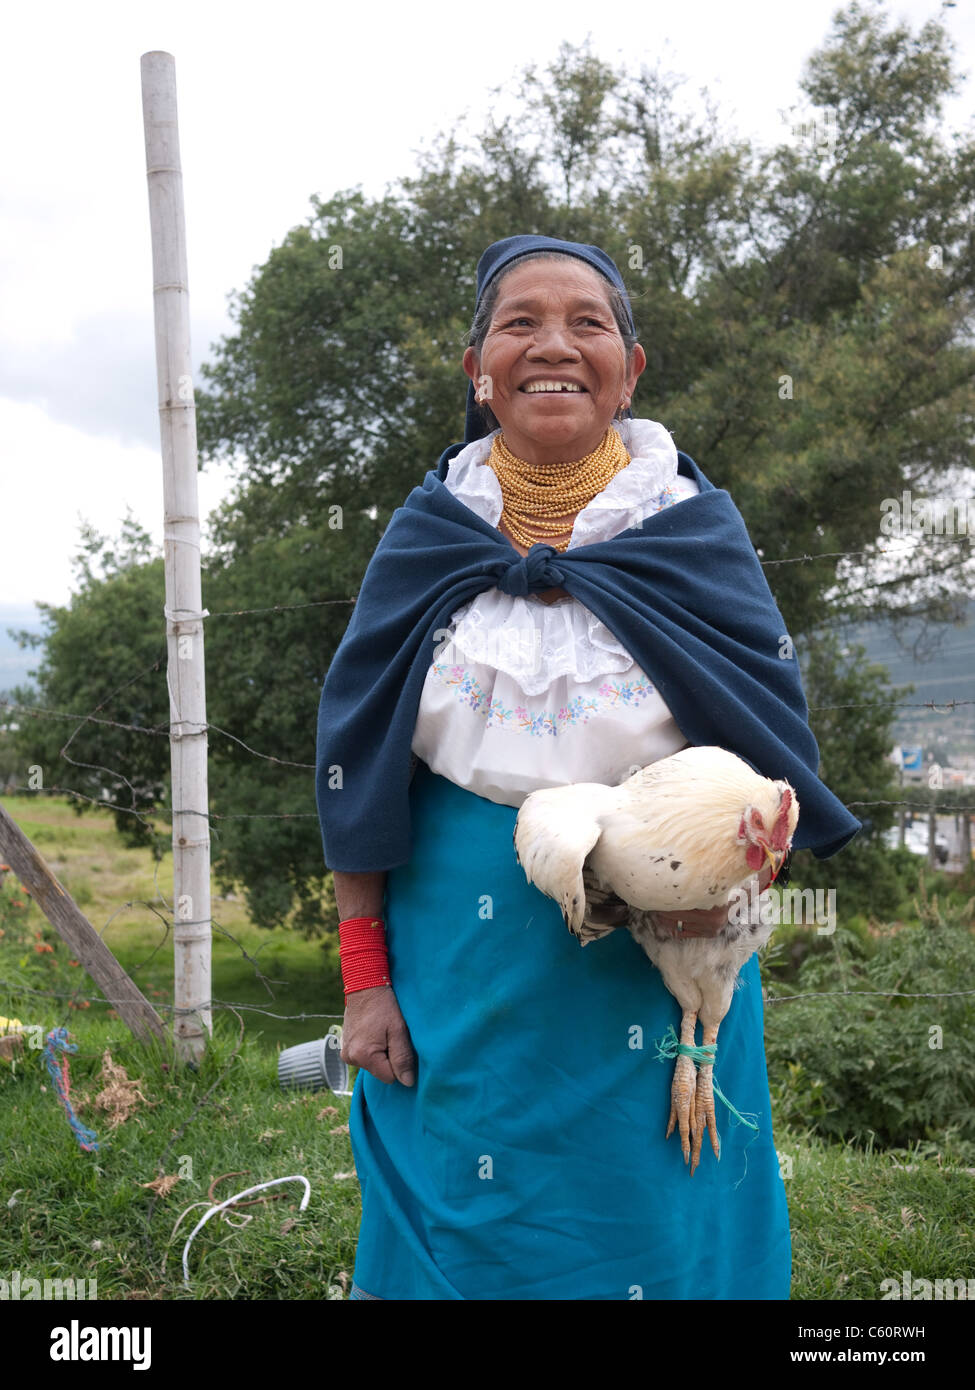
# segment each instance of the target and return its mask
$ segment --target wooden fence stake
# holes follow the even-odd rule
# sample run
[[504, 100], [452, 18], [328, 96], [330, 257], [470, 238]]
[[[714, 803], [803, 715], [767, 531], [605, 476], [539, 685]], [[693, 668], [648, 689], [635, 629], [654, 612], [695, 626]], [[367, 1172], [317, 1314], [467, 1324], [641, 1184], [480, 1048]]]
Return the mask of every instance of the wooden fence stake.
[[168, 1043], [168, 1034], [161, 1019], [47, 865], [33, 844], [23, 833], [4, 808], [0, 804], [0, 859], [7, 863], [60, 936], [70, 947], [75, 957], [139, 1040], [147, 1042], [151, 1036]]
[[151, 231], [157, 375], [163, 470], [165, 577], [173, 819], [175, 1004], [181, 1012], [175, 1016], [174, 1035], [179, 1056], [185, 1061], [199, 1062], [212, 1032], [211, 998], [212, 944], [203, 619], [201, 580], [196, 419], [191, 366], [187, 263], [174, 58], [166, 52], [148, 52], [141, 57], [143, 110]]

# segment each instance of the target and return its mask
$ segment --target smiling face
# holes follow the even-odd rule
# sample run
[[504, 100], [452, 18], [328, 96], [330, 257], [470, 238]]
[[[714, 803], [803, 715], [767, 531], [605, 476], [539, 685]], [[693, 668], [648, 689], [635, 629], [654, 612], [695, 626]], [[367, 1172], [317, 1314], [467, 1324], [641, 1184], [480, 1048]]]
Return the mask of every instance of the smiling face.
[[642, 348], [636, 344], [627, 363], [625, 348], [611, 308], [606, 279], [582, 260], [542, 260], [515, 267], [503, 276], [489, 329], [479, 352], [468, 347], [462, 363], [477, 392], [484, 378], [489, 378], [489, 394], [480, 393], [500, 423], [507, 447], [518, 457], [536, 464], [574, 461], [596, 450], [620, 405], [627, 406], [646, 361]]

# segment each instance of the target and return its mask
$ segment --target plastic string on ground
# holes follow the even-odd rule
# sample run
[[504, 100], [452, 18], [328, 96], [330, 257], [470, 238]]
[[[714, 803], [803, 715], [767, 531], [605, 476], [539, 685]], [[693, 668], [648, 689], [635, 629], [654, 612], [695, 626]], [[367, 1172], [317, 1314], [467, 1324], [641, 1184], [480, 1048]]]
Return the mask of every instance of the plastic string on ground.
[[67, 1041], [69, 1031], [64, 1025], [46, 1034], [44, 1053], [44, 1060], [56, 1094], [66, 1114], [70, 1126], [82, 1150], [88, 1152], [98, 1152], [100, 1147], [95, 1132], [83, 1124], [76, 1114], [70, 1100], [69, 1064], [67, 1055], [62, 1056], [59, 1064], [57, 1053], [59, 1049], [65, 1054], [78, 1052], [78, 1045]]

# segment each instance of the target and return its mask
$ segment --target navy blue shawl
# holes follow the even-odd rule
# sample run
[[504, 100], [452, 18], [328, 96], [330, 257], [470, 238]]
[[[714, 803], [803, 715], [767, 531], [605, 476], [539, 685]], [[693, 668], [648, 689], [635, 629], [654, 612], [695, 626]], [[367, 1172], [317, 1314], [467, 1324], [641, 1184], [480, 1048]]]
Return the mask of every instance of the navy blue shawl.
[[[316, 792], [327, 867], [346, 872], [386, 870], [408, 862], [411, 852], [409, 793], [411, 746], [424, 679], [458, 607], [490, 587], [518, 596], [560, 585], [609, 627], [655, 685], [690, 744], [715, 744], [738, 754], [763, 776], [788, 779], [797, 791], [801, 811], [793, 847], [810, 848], [822, 860], [842, 850], [862, 826], [818, 777], [819, 757], [795, 656], [784, 657], [786, 629], [741, 516], [727, 491], [715, 488], [688, 455], [678, 452], [679, 471], [697, 481], [701, 495], [680, 501], [613, 538], [560, 553], [539, 542], [522, 558], [506, 538], [453, 495], [444, 484], [448, 462], [464, 445], [452, 445], [395, 512], [368, 565], [350, 622], [325, 677], [318, 717]], [[641, 763], [640, 748], [633, 746], [632, 762]]]

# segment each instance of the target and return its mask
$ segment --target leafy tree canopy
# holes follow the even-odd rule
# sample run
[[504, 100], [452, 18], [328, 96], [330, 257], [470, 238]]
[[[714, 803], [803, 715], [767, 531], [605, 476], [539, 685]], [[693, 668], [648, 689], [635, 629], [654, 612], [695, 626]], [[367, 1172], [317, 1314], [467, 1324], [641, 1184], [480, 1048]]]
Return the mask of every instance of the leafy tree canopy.
[[[915, 33], [871, 2], [839, 10], [827, 41], [808, 61], [800, 89], [818, 122], [816, 139], [770, 141], [768, 149], [721, 133], [713, 107], [692, 116], [679, 111], [676, 79], [657, 70], [623, 71], [566, 44], [548, 70], [525, 69], [507, 92], [506, 111], [473, 136], [459, 123], [378, 199], [353, 189], [313, 198], [308, 222], [291, 230], [233, 300], [234, 332], [216, 344], [197, 401], [202, 459], [233, 461], [236, 491], [213, 520], [205, 561], [207, 685], [215, 865], [225, 880], [243, 880], [256, 918], [270, 926], [296, 905], [305, 926], [323, 921], [321, 849], [310, 769], [320, 686], [369, 558], [392, 512], [462, 430], [467, 382], [460, 365], [473, 309], [476, 259], [490, 242], [519, 231], [601, 244], [624, 271], [648, 362], [634, 401], [635, 413], [662, 421], [715, 484], [728, 488], [743, 513], [802, 660], [826, 779], [847, 800], [888, 796], [889, 695], [876, 675], [844, 660], [830, 637], [841, 623], [912, 609], [943, 616], [964, 589], [972, 557], [967, 533], [896, 546], [880, 530], [883, 500], [956, 489], [972, 462], [975, 143], [941, 130], [942, 101], [958, 86], [947, 32], [932, 19]], [[52, 609], [35, 702], [55, 709], [100, 710], [116, 721], [164, 728], [169, 715], [164, 674], [135, 679], [163, 648], [161, 560], [146, 558], [132, 534], [113, 553], [101, 542], [102, 575], [87, 571], [69, 608]], [[169, 804], [166, 740], [86, 723], [70, 744], [72, 785], [142, 807]], [[55, 761], [64, 734], [53, 721], [25, 718], [16, 736]], [[245, 608], [283, 608], [263, 615], [221, 616]], [[820, 706], [872, 705], [838, 715]], [[106, 783], [104, 767], [125, 775]]]

